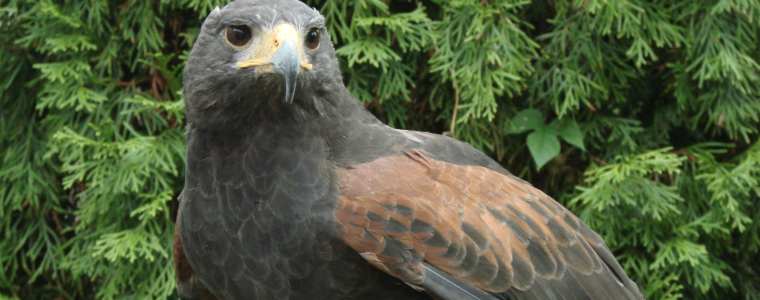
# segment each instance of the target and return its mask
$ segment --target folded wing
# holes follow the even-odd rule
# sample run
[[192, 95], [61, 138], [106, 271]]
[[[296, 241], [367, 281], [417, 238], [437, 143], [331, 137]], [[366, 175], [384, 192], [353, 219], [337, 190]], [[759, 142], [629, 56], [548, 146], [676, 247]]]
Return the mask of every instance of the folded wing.
[[405, 155], [387, 156], [371, 162], [339, 170], [341, 195], [335, 215], [343, 227], [341, 233], [344, 240], [374, 266], [416, 287], [422, 288], [438, 299], [644, 299], [633, 282], [627, 277], [601, 238], [562, 206], [540, 191], [525, 183], [484, 167], [456, 165], [434, 160], [418, 150]]

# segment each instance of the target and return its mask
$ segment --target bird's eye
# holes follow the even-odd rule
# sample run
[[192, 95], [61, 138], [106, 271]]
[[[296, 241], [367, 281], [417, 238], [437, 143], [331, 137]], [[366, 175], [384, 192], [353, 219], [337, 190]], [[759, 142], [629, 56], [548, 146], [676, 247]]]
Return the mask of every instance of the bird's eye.
[[319, 28], [313, 28], [306, 34], [305, 43], [306, 47], [310, 49], [315, 49], [319, 46], [320, 38], [319, 32]]
[[226, 32], [226, 36], [227, 40], [231, 45], [239, 47], [246, 45], [250, 41], [252, 36], [250, 28], [244, 25], [231, 25], [233, 26], [228, 26]]

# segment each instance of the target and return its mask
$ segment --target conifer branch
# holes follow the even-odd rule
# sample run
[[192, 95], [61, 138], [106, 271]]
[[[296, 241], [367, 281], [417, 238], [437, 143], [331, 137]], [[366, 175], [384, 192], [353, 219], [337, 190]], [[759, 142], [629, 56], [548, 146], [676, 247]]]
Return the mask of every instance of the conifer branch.
[[455, 102], [452, 115], [452, 119], [450, 125], [450, 131], [449, 131], [452, 137], [456, 137], [455, 132], [455, 127], [457, 119], [457, 114], [459, 106], [460, 95], [459, 91], [459, 87], [455, 76], [453, 70], [450, 66], [449, 71], [452, 75], [452, 80], [455, 92]]

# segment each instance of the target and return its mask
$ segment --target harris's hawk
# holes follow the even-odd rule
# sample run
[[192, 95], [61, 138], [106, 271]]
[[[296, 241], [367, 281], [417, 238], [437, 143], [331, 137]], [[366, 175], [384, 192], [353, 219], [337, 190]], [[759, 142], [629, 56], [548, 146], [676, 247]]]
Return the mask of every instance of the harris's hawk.
[[639, 299], [645, 299], [625, 273], [601, 238], [557, 202], [513, 175], [484, 154], [465, 143], [441, 135], [393, 129], [379, 122], [345, 88], [325, 22], [319, 12], [295, 0], [238, 0], [209, 13], [185, 68], [184, 89], [188, 123], [186, 181], [178, 216], [174, 251], [180, 297], [188, 299]]

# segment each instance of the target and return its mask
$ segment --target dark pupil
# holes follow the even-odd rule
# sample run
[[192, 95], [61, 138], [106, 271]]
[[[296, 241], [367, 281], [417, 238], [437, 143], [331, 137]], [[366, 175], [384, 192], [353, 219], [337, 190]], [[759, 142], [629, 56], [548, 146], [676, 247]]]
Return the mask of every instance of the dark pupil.
[[245, 38], [245, 33], [243, 30], [236, 28], [234, 28], [233, 31], [236, 39], [239, 40], [244, 40]]
[[251, 36], [251, 31], [247, 26], [241, 25], [233, 26], [228, 27], [227, 34], [227, 38], [229, 42], [233, 45], [238, 46], [242, 46], [246, 44], [250, 40]]
[[306, 41], [306, 46], [311, 49], [312, 49], [316, 48], [319, 44], [319, 33], [318, 29], [313, 29], [307, 34]]

